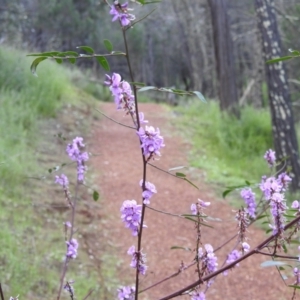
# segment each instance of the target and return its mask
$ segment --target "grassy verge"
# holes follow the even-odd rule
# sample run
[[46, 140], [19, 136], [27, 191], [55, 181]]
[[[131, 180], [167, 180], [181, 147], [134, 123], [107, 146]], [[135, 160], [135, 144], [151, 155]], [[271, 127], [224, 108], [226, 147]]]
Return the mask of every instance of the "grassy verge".
[[208, 182], [220, 184], [223, 186], [243, 184], [246, 179], [253, 183], [259, 181], [262, 175], [269, 170], [263, 160], [263, 156], [266, 150], [272, 147], [272, 138], [270, 116], [268, 110], [256, 110], [250, 107], [243, 108], [241, 112], [241, 118], [238, 120], [226, 114], [222, 115], [216, 102], [212, 101], [206, 104], [194, 102], [192, 105], [177, 108], [176, 111], [179, 116], [179, 125], [184, 134], [193, 145], [193, 149], [190, 154], [190, 161], [193, 166], [204, 170]]
[[[0, 219], [1, 225], [0, 238], [2, 246], [0, 250], [0, 280], [6, 298], [18, 295], [24, 299], [52, 299], [56, 297], [62, 262], [66, 250], [62, 225], [69, 217], [69, 209], [58, 209], [66, 205], [62, 191], [52, 182], [55, 174], [46, 172], [48, 169], [67, 161], [64, 150], [66, 143], [77, 134], [87, 133], [91, 104], [87, 99], [87, 95], [77, 89], [70, 81], [71, 75], [67, 69], [51, 62], [44, 62], [38, 69], [38, 78], [31, 75], [29, 68], [32, 59], [26, 58], [24, 54], [12, 49], [1, 47], [0, 52], [0, 167]], [[101, 228], [90, 224], [94, 219], [87, 218], [89, 209], [95, 210], [96, 203], [91, 204], [91, 189], [86, 190], [83, 186], [78, 207], [80, 211], [76, 225], [80, 228], [77, 238], [80, 242], [79, 257], [71, 264], [67, 279], [76, 281], [75, 290], [77, 298], [82, 299], [91, 287], [95, 290], [89, 299], [110, 299], [110, 288], [116, 284], [112, 262], [114, 258], [112, 253], [106, 254], [104, 262], [100, 255], [105, 249], [100, 245], [98, 254], [91, 254], [88, 245], [90, 239], [100, 239]], [[62, 132], [67, 138], [67, 142], [57, 138], [57, 134]], [[61, 299], [69, 299], [69, 295], [65, 293]]]

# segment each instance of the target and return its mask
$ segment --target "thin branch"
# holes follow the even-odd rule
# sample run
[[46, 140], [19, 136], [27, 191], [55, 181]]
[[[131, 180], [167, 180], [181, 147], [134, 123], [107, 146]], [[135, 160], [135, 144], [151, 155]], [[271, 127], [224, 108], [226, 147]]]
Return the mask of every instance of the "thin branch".
[[94, 289], [90, 289], [88, 293], [88, 294], [82, 299], [85, 300], [93, 293]]
[[126, 125], [115, 120], [111, 118], [99, 110], [97, 109], [95, 109], [96, 111], [100, 113], [100, 114], [104, 116], [108, 119], [114, 122], [115, 122], [115, 123], [128, 128], [136, 130], [136, 128], [132, 126]]
[[140, 19], [136, 21], [129, 25], [126, 29], [127, 30], [132, 27], [136, 24], [140, 22], [145, 19], [150, 15], [157, 9], [155, 7], [152, 11]]
[[[181, 295], [185, 292], [196, 287], [197, 286], [202, 283], [208, 281], [216, 276], [233, 267], [238, 263], [255, 254], [261, 249], [265, 247], [271, 242], [275, 239], [278, 238], [279, 233], [276, 234], [271, 236], [262, 242], [254, 249], [250, 251], [238, 259], [222, 268], [204, 277], [200, 280], [199, 280], [165, 297], [159, 299], [162, 300], [167, 300]], [[299, 216], [289, 223], [284, 227], [284, 231], [285, 231], [299, 222], [300, 218], [300, 216]]]
[[0, 282], [0, 292], [1, 300], [4, 300], [4, 296], [1, 284]]
[[275, 258], [291, 259], [295, 260], [299, 260], [299, 257], [297, 256], [293, 256], [277, 255], [278, 254], [273, 255], [272, 253], [268, 253], [261, 251], [258, 250], [255, 252], [263, 255], [268, 256]]
[[150, 286], [145, 288], [146, 289], [141, 290], [140, 293], [142, 293], [162, 283], [177, 276], [187, 269], [195, 265], [197, 263], [195, 262], [192, 263], [187, 266], [181, 268], [176, 272], [169, 276], [157, 282]]

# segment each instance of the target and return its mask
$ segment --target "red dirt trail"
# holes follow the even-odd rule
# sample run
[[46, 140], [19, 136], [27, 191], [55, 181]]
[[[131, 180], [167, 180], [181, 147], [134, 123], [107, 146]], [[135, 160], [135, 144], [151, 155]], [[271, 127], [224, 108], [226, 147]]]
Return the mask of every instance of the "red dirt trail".
[[[110, 239], [119, 254], [118, 278], [125, 284], [134, 284], [136, 271], [129, 266], [132, 257], [126, 254], [129, 247], [137, 244], [137, 238], [132, 236], [130, 230], [126, 229], [120, 218], [120, 208], [124, 200], [134, 199], [141, 203], [141, 190], [138, 183], [142, 177], [142, 161], [138, 138], [134, 130], [119, 125], [104, 117], [94, 123], [93, 132], [92, 151], [99, 154], [94, 160], [94, 167], [100, 173], [99, 180], [100, 192], [103, 205], [101, 214], [105, 216], [105, 227], [109, 233]], [[192, 170], [188, 168], [182, 171], [197, 184], [200, 190], [194, 188], [186, 182], [148, 166], [147, 171], [147, 180], [155, 184], [158, 193], [152, 197], [150, 206], [156, 209], [175, 214], [190, 213], [190, 207], [192, 203], [196, 203], [198, 198], [211, 202], [211, 206], [205, 210], [209, 216], [222, 219], [222, 222], [209, 223], [215, 228], [203, 228], [202, 244], [210, 243], [215, 249], [235, 234], [237, 230], [232, 207], [201, 180], [201, 170]], [[173, 245], [195, 249], [196, 233], [193, 222], [146, 209], [145, 223], [148, 227], [143, 230], [142, 251], [147, 254], [147, 260], [148, 270], [146, 276], [142, 276], [141, 289], [145, 288], [170, 275], [178, 270], [182, 262], [186, 265], [192, 262], [195, 253], [182, 250], [169, 250]], [[272, 300], [291, 299], [293, 290], [285, 286], [276, 269], [272, 267], [264, 268], [260, 267], [261, 262], [269, 258], [257, 255], [248, 259], [229, 272], [228, 276], [220, 275], [208, 290], [205, 298], [209, 300], [224, 299], [236, 300], [245, 299], [265, 299]], [[165, 170], [178, 166], [188, 166], [187, 155], [190, 146], [183, 142], [174, 126], [176, 119], [172, 112], [156, 104], [141, 104], [139, 110], [144, 112], [146, 118], [153, 127], [159, 127], [165, 140], [165, 148], [161, 150], [162, 155], [160, 159], [152, 163]], [[177, 276], [140, 295], [140, 299], [159, 299], [197, 280], [196, 267], [194, 266]], [[124, 116], [124, 112], [116, 110], [114, 104], [102, 104], [100, 110], [110, 117], [125, 124], [132, 125], [128, 116]], [[248, 231], [249, 244], [253, 246], [264, 240], [267, 235], [263, 231], [252, 226]], [[216, 253], [219, 265], [223, 264], [225, 257], [234, 247], [235, 240]], [[191, 299], [187, 296], [181, 296], [180, 299]]]

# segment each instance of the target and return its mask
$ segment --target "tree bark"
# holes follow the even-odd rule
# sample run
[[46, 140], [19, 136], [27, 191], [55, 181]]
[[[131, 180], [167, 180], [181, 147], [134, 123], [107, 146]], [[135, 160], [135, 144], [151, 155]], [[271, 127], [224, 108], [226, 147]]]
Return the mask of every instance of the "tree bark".
[[238, 116], [239, 113], [238, 108], [238, 102], [236, 80], [233, 52], [233, 46], [227, 12], [227, 0], [207, 0], [210, 7], [213, 31], [213, 36], [215, 53], [218, 82], [218, 88], [221, 110], [226, 110]]
[[[287, 76], [285, 67], [281, 61], [275, 64], [266, 64], [266, 68], [267, 82], [269, 94], [269, 102], [272, 119], [272, 126], [274, 145], [277, 157], [281, 161], [277, 169], [289, 171], [293, 179], [291, 186], [292, 191], [296, 191], [300, 186], [300, 164], [298, 152], [298, 146], [291, 106], [291, 101], [288, 86]], [[275, 13], [273, 0], [255, 0], [256, 11], [258, 19], [258, 23], [262, 38], [262, 43], [265, 60], [269, 60], [281, 56], [281, 42]]]

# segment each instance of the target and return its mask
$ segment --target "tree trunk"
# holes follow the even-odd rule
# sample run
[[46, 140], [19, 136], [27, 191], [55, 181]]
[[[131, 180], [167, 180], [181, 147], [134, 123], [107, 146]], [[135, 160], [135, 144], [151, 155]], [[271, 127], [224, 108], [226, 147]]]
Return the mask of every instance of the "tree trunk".
[[[298, 144], [294, 124], [286, 71], [282, 61], [275, 64], [266, 64], [266, 71], [269, 96], [269, 103], [271, 111], [273, 136], [275, 149], [278, 159], [281, 160], [278, 170], [285, 170], [289, 171], [293, 179], [291, 187], [293, 192], [300, 188], [300, 165], [298, 151]], [[256, 10], [259, 24], [259, 28], [261, 32], [263, 49], [265, 60], [269, 60], [281, 56], [281, 43], [273, 4], [273, 0], [255, 0]]]
[[220, 104], [221, 110], [226, 110], [238, 116], [238, 102], [236, 82], [235, 69], [234, 64], [232, 39], [231, 39], [229, 22], [227, 12], [227, 0], [207, 0], [210, 7], [213, 31], [214, 46], [215, 52], [217, 74], [218, 80]]

